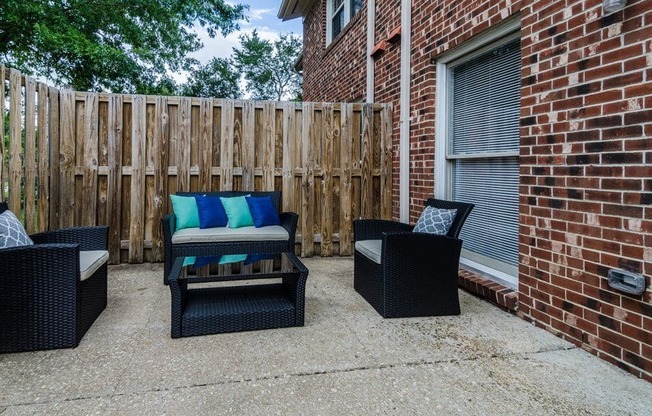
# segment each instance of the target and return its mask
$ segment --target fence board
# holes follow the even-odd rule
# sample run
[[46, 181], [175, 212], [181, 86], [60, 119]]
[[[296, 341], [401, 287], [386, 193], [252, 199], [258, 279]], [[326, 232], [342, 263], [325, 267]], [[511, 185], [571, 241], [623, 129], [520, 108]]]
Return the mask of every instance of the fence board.
[[352, 163], [351, 159], [353, 155], [352, 147], [353, 146], [351, 130], [353, 115], [353, 106], [350, 104], [342, 105], [341, 120], [340, 149], [341, 149], [340, 158], [341, 173], [340, 174], [340, 200], [341, 204], [340, 215], [340, 232], [339, 251], [340, 255], [352, 255]]
[[179, 138], [177, 152], [177, 191], [190, 191], [190, 171], [191, 149], [191, 128], [190, 124], [191, 118], [191, 100], [188, 98], [181, 98], [179, 105], [178, 118], [179, 116]]
[[63, 228], [72, 227], [76, 224], [74, 215], [75, 211], [75, 150], [76, 146], [75, 139], [75, 112], [76, 108], [75, 101], [75, 92], [71, 90], [65, 90], [60, 92], [60, 104], [62, 109], [60, 122], [60, 148], [59, 152], [60, 168], [60, 201], [59, 213], [60, 217], [59, 226]]
[[380, 179], [381, 183], [380, 194], [381, 201], [380, 206], [380, 218], [388, 220], [392, 218], [392, 140], [391, 136], [392, 132], [392, 110], [389, 105], [381, 110], [381, 130], [380, 134], [381, 144]]
[[274, 190], [275, 146], [276, 131], [275, 114], [275, 102], [266, 102], [264, 105], [263, 115], [264, 125], [262, 161], [263, 172], [262, 185], [262, 191]]
[[47, 129], [47, 115], [48, 111], [47, 104], [47, 85], [38, 82], [37, 87], [38, 97], [37, 106], [38, 110], [37, 121], [38, 135], [37, 133], [38, 148], [37, 187], [38, 191], [37, 208], [37, 231], [41, 232], [48, 230], [49, 220], [49, 207], [50, 189], [48, 185], [49, 161], [49, 155]]
[[314, 160], [312, 143], [314, 143], [313, 136], [314, 132], [311, 127], [313, 123], [315, 109], [313, 103], [304, 103], [302, 115], [303, 126], [302, 133], [302, 167], [303, 171], [302, 178], [301, 213], [300, 211], [301, 223], [301, 255], [308, 258], [314, 254], [314, 234], [313, 230], [314, 216]]
[[113, 94], [109, 96], [108, 117], [108, 123], [109, 127], [108, 134], [108, 195], [110, 195], [107, 211], [109, 228], [109, 252], [110, 256], [109, 261], [114, 264], [120, 262], [120, 253], [122, 201], [122, 172], [123, 112], [123, 96]]
[[131, 182], [130, 228], [129, 239], [129, 263], [141, 263], [143, 260], [144, 241], [143, 236], [144, 229], [143, 225], [144, 217], [145, 174], [146, 130], [146, 102], [144, 96], [132, 96], [132, 133], [131, 150], [132, 154], [131, 161], [132, 165]]
[[161, 220], [167, 211], [168, 191], [168, 175], [169, 155], [168, 151], [169, 141], [169, 121], [167, 109], [168, 103], [166, 97], [157, 97], [155, 109], [153, 140], [156, 151], [154, 155], [154, 193], [152, 227], [152, 259], [155, 261], [163, 261], [164, 250], [161, 226], [160, 225]]
[[[317, 252], [323, 256], [351, 254], [352, 248], [352, 221], [356, 216], [391, 217], [391, 106], [369, 104], [285, 103], [87, 93], [57, 90], [35, 82], [15, 71], [9, 70], [1, 74], [10, 95], [0, 105], [9, 112], [9, 124], [4, 118], [0, 121], [9, 132], [9, 144], [1, 143], [0, 151], [6, 159], [0, 168], [0, 184], [10, 185], [8, 195], [3, 195], [33, 230], [108, 223], [110, 262], [160, 261], [164, 255], [160, 219], [170, 211], [168, 194], [177, 190], [282, 190], [282, 210], [300, 213], [298, 242], [302, 256], [310, 256]], [[25, 184], [34, 183], [32, 191]]]
[[221, 190], [225, 191], [233, 189], [233, 129], [234, 107], [233, 102], [228, 102], [224, 101], [222, 109], [222, 120], [221, 125], [222, 129], [221, 140]]
[[202, 98], [200, 102], [200, 135], [199, 140], [202, 146], [198, 146], [201, 153], [200, 158], [199, 190], [205, 192], [211, 190], [212, 178], [211, 168], [212, 150], [212, 109], [213, 106], [212, 99]]
[[322, 211], [321, 219], [321, 256], [332, 256], [333, 249], [332, 245], [333, 227], [332, 215], [333, 185], [332, 171], [333, 165], [333, 144], [335, 132], [334, 119], [334, 110], [331, 104], [325, 104], [322, 111], [322, 115], [324, 120], [324, 128], [322, 129], [323, 139], [322, 166], [322, 193], [321, 197], [322, 201], [321, 207]]
[[24, 210], [25, 216], [24, 220], [26, 231], [31, 234], [36, 231], [37, 218], [36, 217], [36, 188], [37, 176], [36, 139], [36, 81], [30, 77], [25, 77], [25, 93], [24, 97], [25, 103], [25, 114], [24, 118], [25, 126], [24, 152], [25, 156], [23, 161], [25, 173], [24, 186]]
[[242, 118], [242, 136], [241, 140], [242, 146], [241, 154], [242, 160], [242, 189], [246, 191], [251, 191], [255, 190], [255, 178], [254, 174], [255, 170], [255, 123], [256, 123], [254, 102], [250, 101], [246, 101], [243, 105]]
[[60, 118], [59, 91], [51, 86], [48, 92], [49, 112], [48, 121], [49, 133], [50, 175], [49, 180], [50, 188], [49, 193], [50, 197], [49, 202], [49, 230], [54, 230], [60, 228], [60, 217], [59, 213], [60, 201], [60, 160], [59, 156], [60, 152]]
[[99, 137], [99, 100], [98, 94], [86, 94], [84, 109], [84, 124], [83, 129], [84, 133], [83, 137], [84, 147], [84, 173], [82, 185], [82, 194], [83, 202], [81, 224], [84, 226], [92, 226], [96, 224], [98, 175]]
[[12, 69], [10, 72], [10, 87], [9, 91], [10, 95], [9, 100], [10, 105], [9, 112], [9, 186], [10, 192], [8, 202], [10, 210], [17, 214], [21, 212], [22, 182], [24, 175], [22, 168], [22, 162], [23, 152], [21, 140], [22, 131], [21, 106], [21, 77], [20, 72]]
[[373, 151], [372, 147], [373, 115], [372, 106], [368, 104], [363, 105], [362, 120], [362, 132], [361, 173], [361, 212], [362, 218], [372, 218], [373, 212], [373, 188], [372, 173]]
[[290, 103], [283, 103], [283, 163], [283, 171], [282, 188], [283, 202], [282, 211], [287, 212], [294, 211], [295, 207], [294, 194], [294, 160], [293, 156], [296, 152], [295, 139], [296, 132], [294, 128], [295, 126], [295, 114], [294, 105]]

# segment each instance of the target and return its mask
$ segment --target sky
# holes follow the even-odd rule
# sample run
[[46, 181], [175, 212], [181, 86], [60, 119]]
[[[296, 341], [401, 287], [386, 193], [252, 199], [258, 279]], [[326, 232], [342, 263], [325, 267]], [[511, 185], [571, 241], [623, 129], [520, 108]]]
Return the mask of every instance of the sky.
[[215, 38], [210, 38], [206, 32], [201, 27], [197, 27], [196, 31], [205, 47], [191, 55], [203, 64], [207, 63], [212, 57], [220, 57], [225, 58], [230, 56], [234, 47], [239, 45], [238, 36], [243, 33], [250, 33], [257, 29], [259, 36], [265, 39], [274, 39], [281, 33], [292, 33], [298, 36], [302, 37], [302, 23], [300, 18], [295, 19], [284, 22], [279, 19], [277, 15], [282, 0], [234, 0], [227, 3], [238, 3], [249, 5], [249, 10], [244, 13], [249, 17], [249, 21], [243, 21], [239, 22], [240, 30], [230, 34], [225, 38], [218, 33]]

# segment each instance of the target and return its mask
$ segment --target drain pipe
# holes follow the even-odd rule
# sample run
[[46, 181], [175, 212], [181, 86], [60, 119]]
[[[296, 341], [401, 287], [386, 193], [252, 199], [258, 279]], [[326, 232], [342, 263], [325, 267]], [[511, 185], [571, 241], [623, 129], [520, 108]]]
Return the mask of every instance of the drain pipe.
[[367, 46], [366, 69], [366, 102], [373, 103], [375, 99], [374, 84], [375, 86], [375, 70], [374, 57], [372, 57], [372, 52], [375, 45], [375, 0], [368, 0], [367, 5]]
[[411, 43], [411, 0], [401, 0], [401, 48], [400, 71], [400, 128], [399, 151], [399, 207], [400, 221], [405, 223], [409, 222], [409, 171], [410, 101]]

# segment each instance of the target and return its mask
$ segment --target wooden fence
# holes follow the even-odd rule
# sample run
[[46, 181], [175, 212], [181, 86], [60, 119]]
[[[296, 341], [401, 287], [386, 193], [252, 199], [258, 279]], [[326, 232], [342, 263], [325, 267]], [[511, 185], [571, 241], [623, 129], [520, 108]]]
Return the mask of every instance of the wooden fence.
[[11, 210], [22, 218], [29, 233], [73, 226], [106, 225], [110, 227], [110, 259], [111, 263], [126, 262], [161, 261], [163, 253], [160, 219], [171, 210], [168, 194], [180, 191], [238, 190], [282, 190], [284, 210], [298, 212], [297, 250], [303, 256], [351, 255], [352, 249], [352, 220], [356, 218], [391, 218], [391, 136], [392, 110], [390, 105], [369, 104], [269, 102], [74, 92], [50, 87], [14, 70], [1, 67], [0, 74], [5, 93], [0, 101], [0, 130], [5, 133], [0, 146], [0, 201], [7, 199]]

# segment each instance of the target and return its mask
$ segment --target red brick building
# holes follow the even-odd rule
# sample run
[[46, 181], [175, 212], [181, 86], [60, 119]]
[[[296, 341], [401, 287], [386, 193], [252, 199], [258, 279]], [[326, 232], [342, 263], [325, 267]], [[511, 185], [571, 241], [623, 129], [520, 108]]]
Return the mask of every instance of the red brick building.
[[[465, 248], [461, 284], [468, 290], [489, 298], [529, 321], [643, 378], [652, 381], [652, 178], [652, 22], [652, 0], [628, 0], [624, 9], [613, 11], [603, 8], [603, 0], [282, 0], [279, 18], [304, 18], [304, 100], [309, 101], [370, 101], [394, 104], [393, 163], [393, 217], [415, 223], [425, 198], [434, 196], [477, 204], [462, 233]], [[632, 272], [632, 279], [643, 277], [649, 287], [640, 295], [627, 294], [608, 286], [609, 270]]]

